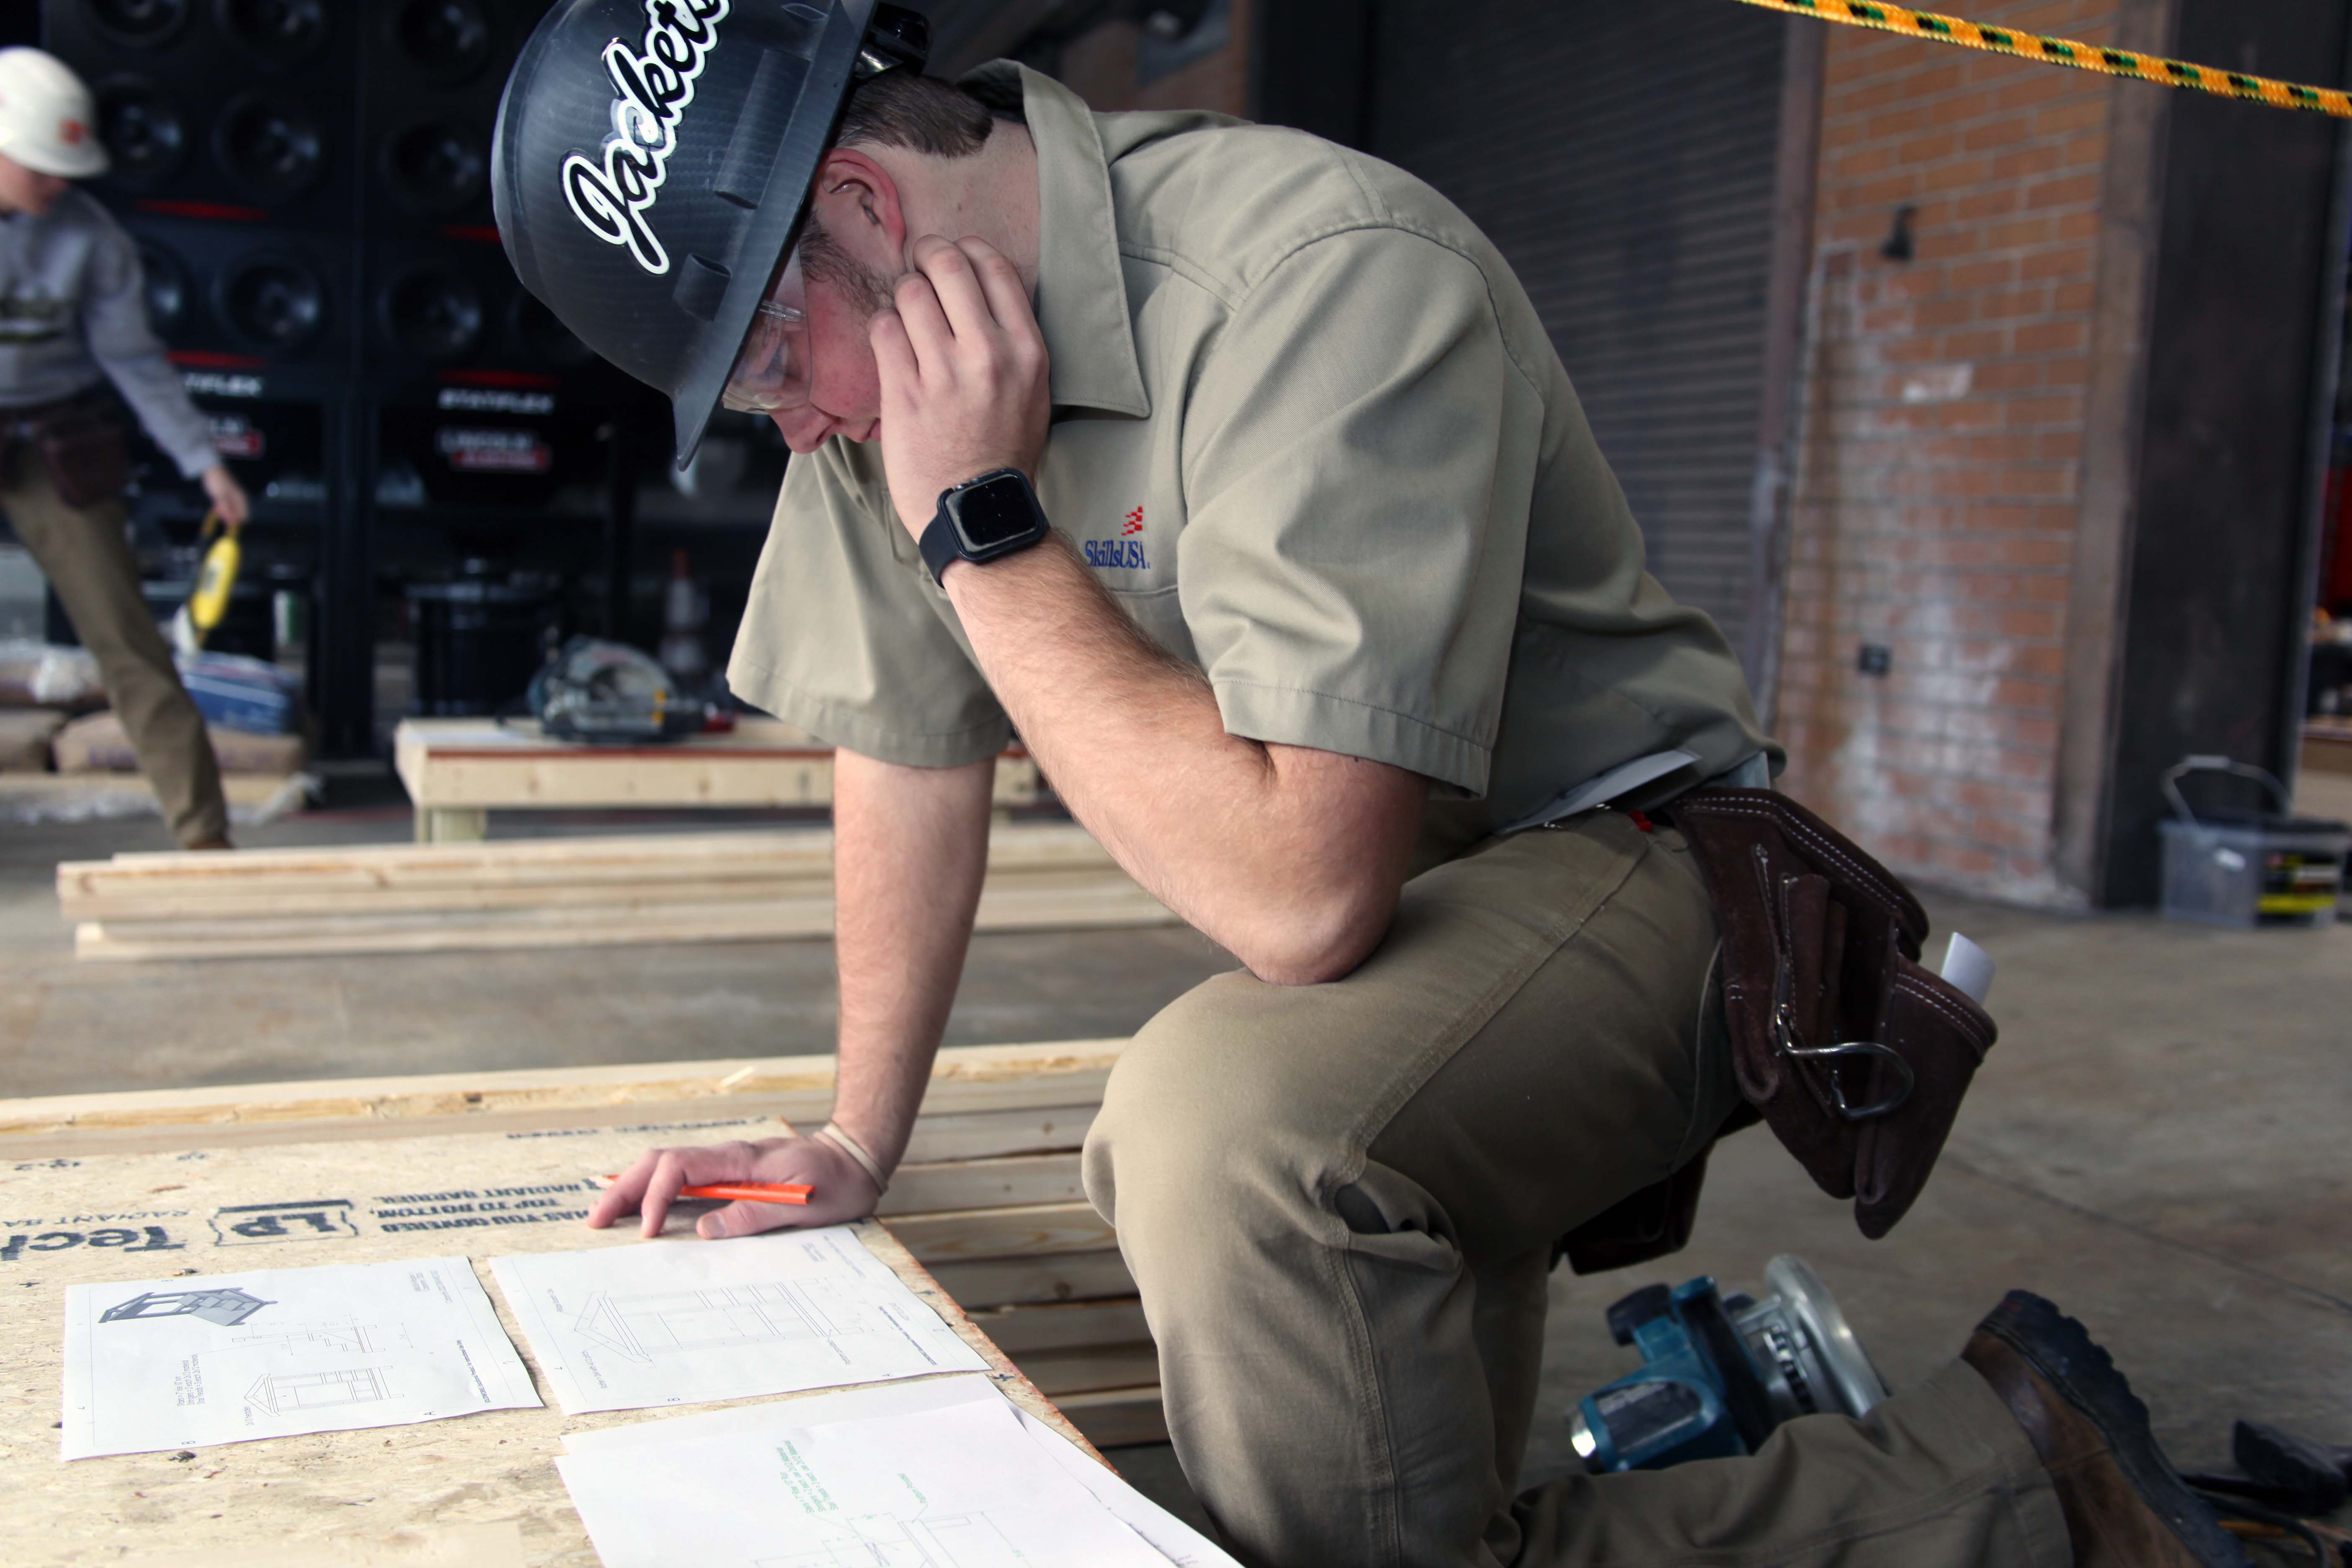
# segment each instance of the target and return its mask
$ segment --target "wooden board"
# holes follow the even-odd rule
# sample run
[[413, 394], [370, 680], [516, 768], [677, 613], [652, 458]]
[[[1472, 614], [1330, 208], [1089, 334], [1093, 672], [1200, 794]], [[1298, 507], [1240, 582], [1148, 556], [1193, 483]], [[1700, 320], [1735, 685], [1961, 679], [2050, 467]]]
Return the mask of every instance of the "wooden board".
[[[520, 1131], [639, 1120], [681, 1120], [696, 1111], [720, 1116], [772, 1115], [815, 1125], [825, 1118], [832, 1101], [835, 1059], [826, 1055], [323, 1080], [0, 1100], [0, 1160], [46, 1159], [58, 1151], [185, 1147], [197, 1136], [213, 1144], [243, 1131], [283, 1141], [287, 1124], [304, 1123], [317, 1136], [350, 1137], [378, 1130], [394, 1136], [480, 1128]], [[1126, 1040], [1111, 1038], [944, 1048], [937, 1054], [913, 1148], [919, 1148], [935, 1122], [959, 1140], [982, 1137], [984, 1129], [1051, 1129], [1092, 1117]], [[1083, 1133], [1044, 1147], [1074, 1148]], [[1002, 1131], [1001, 1136], [1025, 1141], [1026, 1131]]]
[[1167, 1441], [1168, 1434], [1160, 1389], [1155, 1384], [1067, 1394], [1056, 1401], [1069, 1419], [1080, 1426], [1098, 1447]]
[[919, 1119], [905, 1156], [909, 1163], [967, 1160], [1080, 1148], [1099, 1107], [1088, 1104], [1075, 1106], [1047, 1106], [989, 1111], [927, 1113]]
[[[589, 1565], [595, 1559], [551, 1464], [562, 1434], [651, 1419], [647, 1411], [566, 1416], [555, 1409], [491, 1412], [449, 1421], [60, 1464], [56, 1446], [65, 1287], [76, 1283], [468, 1253], [519, 1349], [530, 1353], [481, 1260], [491, 1254], [629, 1245], [634, 1229], [593, 1233], [579, 1225], [588, 1173], [611, 1168], [654, 1136], [761, 1135], [778, 1130], [770, 1119], [546, 1134], [477, 1131], [354, 1146], [341, 1141], [55, 1158], [0, 1172], [0, 1263], [16, 1323], [0, 1378], [0, 1465], [10, 1500], [5, 1561], [26, 1568], [117, 1561], [128, 1551], [153, 1563], [296, 1565], [382, 1562]], [[1074, 1430], [879, 1225], [866, 1224], [861, 1238], [985, 1355], [1007, 1394], [1068, 1434]], [[221, 1211], [257, 1205], [324, 1215], [324, 1224], [291, 1223], [237, 1235]], [[1132, 1349], [1087, 1358], [1060, 1352], [1056, 1367], [1079, 1379], [1131, 1373], [1140, 1363]], [[399, 1230], [403, 1197], [440, 1194], [435, 1229]], [[1095, 1401], [1105, 1429], [1130, 1428], [1133, 1398]], [[136, 1236], [133, 1245], [92, 1245], [103, 1233]], [[543, 1188], [530, 1196], [492, 1189]]]
[[[247, 849], [231, 856], [186, 851], [119, 854], [107, 860], [67, 863], [60, 868], [59, 897], [140, 899], [194, 892], [207, 898], [269, 897], [325, 888], [365, 891], [473, 886], [499, 879], [524, 884], [615, 880], [673, 875], [683, 866], [697, 879], [724, 877], [739, 863], [801, 868], [814, 873], [830, 862], [832, 835], [823, 828], [781, 828], [699, 833], [636, 834], [518, 839], [471, 845], [421, 846], [403, 843]], [[90, 918], [131, 911], [90, 905]]]
[[1129, 1297], [1103, 1300], [1002, 1307], [973, 1314], [975, 1322], [1008, 1354], [1018, 1356], [1031, 1352], [1148, 1341], [1151, 1337], [1139, 1299]]
[[[501, 725], [482, 720], [403, 720], [394, 733], [395, 769], [420, 812], [450, 808], [507, 809], [652, 806], [782, 806], [826, 805], [831, 801], [833, 749], [793, 727], [771, 720], [741, 720], [731, 732], [697, 737], [658, 747], [605, 747], [547, 741], [528, 720]], [[1014, 750], [999, 759], [993, 795], [1000, 805], [1029, 803], [1038, 797], [1036, 769], [1025, 754]]]
[[1148, 1339], [1131, 1342], [1075, 1346], [1054, 1350], [1025, 1352], [1018, 1359], [1020, 1370], [1047, 1397], [1157, 1384], [1159, 1373], [1156, 1346]]
[[1134, 1297], [1138, 1289], [1118, 1251], [1106, 1250], [1041, 1257], [1011, 1257], [974, 1262], [944, 1262], [929, 1266], [934, 1275], [955, 1300], [973, 1311], [1000, 1307]]
[[877, 1212], [884, 1216], [1009, 1205], [1061, 1205], [1084, 1201], [1079, 1153], [1074, 1152], [1015, 1155], [989, 1159], [901, 1163]]
[[[462, 919], [445, 914], [419, 914], [369, 920], [342, 917], [302, 922], [194, 921], [175, 929], [154, 921], [122, 925], [84, 923], [76, 928], [76, 956], [88, 962], [135, 962], [653, 944], [681, 942], [830, 939], [834, 931], [833, 901], [828, 898], [760, 904], [735, 903], [514, 910]], [[974, 921], [976, 931], [1012, 931], [1160, 926], [1176, 922], [1173, 915], [1122, 872], [1112, 871], [1079, 887], [1053, 889], [984, 890]]]
[[1013, 1258], [1035, 1258], [1066, 1253], [1089, 1253], [1117, 1247], [1116, 1234], [1087, 1202], [1080, 1201], [898, 1215], [890, 1222], [892, 1230], [917, 1258], [928, 1265], [971, 1262]]
[[[242, 852], [236, 855], [132, 854], [58, 867], [59, 912], [76, 923], [79, 957], [117, 961], [496, 949], [722, 940], [787, 940], [830, 937], [833, 928], [831, 835], [788, 830], [704, 835], [639, 835], [570, 839]], [[1003, 826], [993, 833], [976, 926], [992, 931], [1163, 924], [1174, 919], [1075, 824]]]
[[[635, 834], [443, 845], [386, 844], [243, 850], [230, 856], [197, 852], [121, 853], [108, 860], [60, 863], [55, 885], [66, 919], [117, 921], [268, 914], [302, 899], [305, 912], [360, 912], [388, 909], [469, 907], [466, 900], [596, 887], [635, 897], [682, 884], [711, 890], [749, 883], [745, 897], [762, 897], [771, 884], [830, 885], [834, 837], [820, 827], [693, 834]], [[1002, 878], [1087, 872], [1115, 864], [1097, 842], [1078, 825], [1045, 822], [999, 826], [990, 837], [987, 868]]]

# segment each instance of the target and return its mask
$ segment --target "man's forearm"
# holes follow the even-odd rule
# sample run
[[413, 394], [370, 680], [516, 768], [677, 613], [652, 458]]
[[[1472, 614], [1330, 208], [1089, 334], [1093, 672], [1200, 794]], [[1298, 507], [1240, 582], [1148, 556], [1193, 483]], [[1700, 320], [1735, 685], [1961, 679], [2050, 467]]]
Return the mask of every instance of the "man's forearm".
[[835, 785], [836, 945], [840, 1018], [835, 1120], [888, 1170], [902, 1155], [959, 982], [984, 871], [994, 761], [940, 770], [899, 766], [842, 751], [836, 753]]
[[1160, 649], [1118, 607], [1058, 538], [1018, 556], [981, 567], [950, 567], [944, 581], [985, 675], [1063, 800], [1126, 868], [1171, 907], [1269, 980], [1316, 980], [1353, 966], [1387, 927], [1425, 783], [1402, 770], [1307, 748], [1263, 743], [1227, 733], [1212, 689], [1199, 672]]

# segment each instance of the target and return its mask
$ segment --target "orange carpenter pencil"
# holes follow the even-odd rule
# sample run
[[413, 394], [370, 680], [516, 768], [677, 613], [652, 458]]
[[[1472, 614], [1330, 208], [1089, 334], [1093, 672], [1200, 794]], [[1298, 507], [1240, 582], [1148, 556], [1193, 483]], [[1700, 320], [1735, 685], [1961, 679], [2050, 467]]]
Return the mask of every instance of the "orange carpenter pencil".
[[[745, 1201], [783, 1205], [806, 1205], [814, 1187], [803, 1184], [724, 1184], [684, 1186], [676, 1195], [680, 1198], [721, 1201]], [[608, 1174], [598, 1178], [608, 1186], [620, 1178]]]

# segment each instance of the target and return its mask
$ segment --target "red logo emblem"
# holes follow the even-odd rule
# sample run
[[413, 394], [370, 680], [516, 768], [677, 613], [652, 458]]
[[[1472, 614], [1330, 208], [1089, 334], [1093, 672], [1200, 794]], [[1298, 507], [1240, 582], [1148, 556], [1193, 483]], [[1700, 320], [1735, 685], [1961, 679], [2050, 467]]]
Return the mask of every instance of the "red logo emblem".
[[1126, 515], [1125, 523], [1122, 529], [1122, 536], [1137, 534], [1143, 531], [1143, 509], [1139, 506]]
[[78, 145], [83, 141], [87, 133], [87, 129], [83, 123], [75, 120], [65, 120], [60, 122], [59, 131], [60, 139], [68, 145]]

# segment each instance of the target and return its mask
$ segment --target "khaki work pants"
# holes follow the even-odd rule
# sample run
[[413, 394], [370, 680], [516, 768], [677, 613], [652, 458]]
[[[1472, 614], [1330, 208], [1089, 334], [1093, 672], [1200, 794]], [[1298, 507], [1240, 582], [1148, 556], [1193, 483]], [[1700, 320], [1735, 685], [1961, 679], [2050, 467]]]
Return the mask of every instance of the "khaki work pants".
[[105, 689], [172, 831], [184, 847], [226, 839], [229, 822], [217, 764], [201, 715], [180, 681], [168, 644], [148, 610], [124, 532], [125, 511], [119, 500], [77, 510], [58, 497], [36, 448], [17, 440], [0, 451], [0, 509], [54, 589], [82, 643], [98, 660]]
[[1678, 835], [1602, 812], [1557, 830], [1479, 841], [1409, 881], [1392, 932], [1359, 971], [1333, 984], [1283, 989], [1238, 972], [1212, 978], [1153, 1018], [1121, 1057], [1085, 1151], [1086, 1190], [1118, 1234], [1158, 1345], [1169, 1424], [1184, 1471], [1239, 1557], [1264, 1568], [1468, 1568], [1635, 1565], [2064, 1568], [2072, 1554], [2053, 1489], [2021, 1428], [1979, 1375], [1958, 1362], [1859, 1421], [1820, 1415], [1786, 1424], [1753, 1458], [1691, 1462], [1662, 1472], [1570, 1478], [1515, 1499], [1540, 1357], [1553, 1238], [1675, 1168], [1706, 1144], [1736, 1093], [1709, 974], [1717, 938], [1706, 892]]

